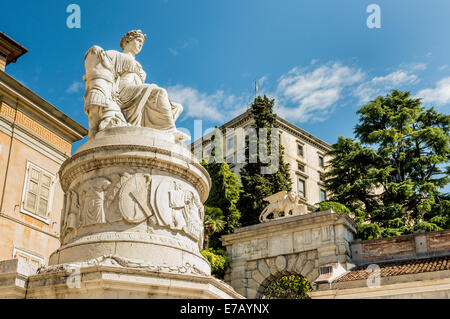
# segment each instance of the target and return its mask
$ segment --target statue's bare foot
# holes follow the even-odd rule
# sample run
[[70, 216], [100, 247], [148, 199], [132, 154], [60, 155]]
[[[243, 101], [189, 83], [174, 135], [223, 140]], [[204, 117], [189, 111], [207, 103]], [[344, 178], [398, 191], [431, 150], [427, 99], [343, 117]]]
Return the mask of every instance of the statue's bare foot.
[[176, 143], [177, 142], [182, 142], [186, 141], [191, 140], [191, 137], [188, 135], [180, 131], [176, 130], [173, 134], [174, 134]]

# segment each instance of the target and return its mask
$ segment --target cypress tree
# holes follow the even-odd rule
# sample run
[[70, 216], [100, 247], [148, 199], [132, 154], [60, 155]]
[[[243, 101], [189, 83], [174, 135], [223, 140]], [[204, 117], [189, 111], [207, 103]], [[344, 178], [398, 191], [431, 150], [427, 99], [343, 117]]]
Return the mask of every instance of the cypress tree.
[[[277, 153], [272, 155], [278, 157], [278, 169], [272, 174], [264, 174], [263, 170], [269, 166], [261, 157], [261, 153], [267, 152], [267, 156], [272, 156], [271, 152], [271, 139], [273, 129], [278, 127], [276, 114], [273, 113], [274, 99], [270, 99], [264, 95], [264, 97], [259, 96], [255, 98], [250, 110], [254, 120], [252, 127], [256, 129], [258, 133], [256, 136], [251, 135], [247, 138], [245, 154], [247, 160], [240, 172], [243, 191], [237, 205], [242, 215], [241, 222], [243, 226], [259, 223], [259, 216], [262, 211], [268, 204], [263, 198], [281, 191], [290, 191], [292, 187], [289, 172], [289, 164], [284, 162], [284, 150], [280, 143]], [[267, 130], [267, 143], [259, 143], [261, 138], [263, 138], [258, 130], [263, 128]], [[257, 154], [249, 151], [249, 146], [252, 142], [259, 146]], [[268, 145], [265, 149], [260, 145]]]

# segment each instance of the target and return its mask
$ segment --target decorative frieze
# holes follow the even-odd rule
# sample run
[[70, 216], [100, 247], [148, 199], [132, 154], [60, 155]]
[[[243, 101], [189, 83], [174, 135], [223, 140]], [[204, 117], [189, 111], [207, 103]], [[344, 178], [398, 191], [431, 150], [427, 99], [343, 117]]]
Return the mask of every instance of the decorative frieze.
[[37, 135], [58, 148], [68, 154], [70, 154], [71, 150], [71, 143], [65, 140], [50, 130], [33, 119], [22, 112], [16, 110], [4, 102], [1, 102], [0, 114], [19, 124]]

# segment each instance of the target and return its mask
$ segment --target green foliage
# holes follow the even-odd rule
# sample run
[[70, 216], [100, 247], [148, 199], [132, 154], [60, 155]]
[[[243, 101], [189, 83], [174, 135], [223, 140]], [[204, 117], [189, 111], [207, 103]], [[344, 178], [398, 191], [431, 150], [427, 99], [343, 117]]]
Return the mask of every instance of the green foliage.
[[223, 279], [227, 268], [229, 267], [231, 262], [230, 260], [226, 255], [225, 251], [220, 249], [216, 249], [211, 248], [207, 249], [201, 250], [201, 254], [210, 262], [211, 266], [211, 272], [213, 276], [219, 279]]
[[359, 237], [363, 239], [368, 239], [368, 240], [372, 239], [376, 239], [381, 237], [382, 231], [380, 227], [376, 224], [359, 224], [357, 228]]
[[442, 228], [441, 228], [435, 224], [430, 222], [419, 222], [415, 224], [413, 228], [413, 231], [422, 231], [429, 232], [442, 230]]
[[317, 207], [316, 211], [322, 211], [327, 210], [331, 208], [337, 213], [342, 214], [350, 214], [351, 211], [344, 205], [340, 203], [331, 201], [324, 201], [320, 203], [318, 209]]
[[220, 231], [213, 233], [210, 239], [212, 247], [217, 248], [221, 248], [222, 246], [219, 239], [222, 235], [231, 233], [235, 228], [240, 227], [240, 219], [241, 215], [236, 206], [242, 191], [242, 187], [236, 174], [232, 172], [226, 162], [218, 162], [214, 160], [209, 163], [206, 160], [202, 159], [201, 164], [207, 169], [212, 181], [212, 185], [209, 196], [204, 205], [218, 207], [222, 212], [225, 223], [224, 228]]
[[271, 154], [271, 136], [273, 128], [277, 128], [276, 116], [273, 112], [274, 100], [264, 97], [257, 96], [251, 107], [254, 120], [253, 128], [257, 129], [262, 128], [266, 128], [268, 132], [267, 135], [267, 143], [259, 143], [259, 141], [249, 140], [252, 138], [258, 139], [259, 137], [250, 137], [246, 142], [246, 159], [252, 158], [241, 169], [240, 174], [244, 192], [241, 195], [237, 205], [242, 215], [241, 221], [243, 226], [245, 226], [259, 223], [258, 217], [261, 212], [268, 204], [263, 198], [283, 190], [287, 191], [291, 191], [291, 183], [289, 171], [289, 164], [285, 163], [283, 157], [284, 151], [282, 146], [280, 145], [278, 153], [278, 170], [273, 174], [262, 174], [260, 170], [270, 164], [264, 164], [259, 154], [249, 154], [249, 144], [254, 142], [258, 145], [267, 145], [267, 151], [268, 156], [276, 156]]
[[204, 225], [205, 229], [204, 240], [204, 248], [207, 249], [209, 248], [209, 239], [211, 235], [221, 232], [225, 227], [226, 223], [223, 213], [221, 209], [216, 207], [210, 207], [205, 205], [205, 212]]
[[271, 282], [268, 287], [264, 290], [263, 294], [265, 298], [272, 299], [311, 299], [306, 292], [312, 291], [311, 285], [307, 279], [301, 276], [293, 275], [288, 275], [279, 278]]
[[390, 228], [386, 228], [388, 229], [383, 229], [382, 233], [382, 237], [394, 237], [399, 236], [403, 234], [403, 230], [402, 229]]
[[[358, 110], [360, 120], [355, 129], [355, 133], [360, 142], [340, 137], [329, 153], [332, 157], [329, 170], [326, 174], [326, 187], [332, 195], [330, 200], [342, 203], [352, 211], [357, 211], [355, 219], [363, 239], [377, 238], [378, 234], [383, 237], [409, 233], [417, 229], [436, 229], [443, 226], [447, 228], [450, 203], [447, 195], [441, 194], [439, 190], [449, 182], [448, 167], [443, 171], [443, 166], [450, 160], [450, 137], [449, 133], [450, 115], [441, 114], [432, 108], [424, 110], [419, 99], [411, 98], [409, 92], [394, 90], [384, 97], [380, 96]], [[367, 223], [376, 224], [378, 228], [366, 225]], [[435, 216], [448, 216], [441, 219]], [[433, 217], [437, 223], [430, 222]]]
[[434, 217], [430, 219], [430, 223], [434, 224], [443, 229], [447, 229], [450, 228], [450, 218], [447, 216], [434, 216]]

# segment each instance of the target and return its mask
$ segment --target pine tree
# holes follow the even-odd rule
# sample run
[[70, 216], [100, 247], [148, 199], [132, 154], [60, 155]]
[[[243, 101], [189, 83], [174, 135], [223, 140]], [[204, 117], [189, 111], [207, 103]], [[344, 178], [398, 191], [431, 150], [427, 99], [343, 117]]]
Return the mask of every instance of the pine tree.
[[326, 185], [329, 191], [333, 193], [333, 200], [340, 202], [355, 212], [360, 231], [373, 237], [382, 236], [395, 236], [421, 229], [426, 230], [437, 230], [449, 226], [448, 195], [441, 194], [440, 189], [449, 182], [448, 169], [444, 172], [443, 167], [450, 159], [450, 141], [449, 130], [450, 116], [438, 113], [434, 108], [426, 109], [420, 105], [422, 100], [411, 98], [409, 92], [393, 90], [389, 95], [378, 97], [359, 110], [360, 120], [355, 129], [356, 136], [361, 142], [356, 142], [351, 139], [339, 138], [329, 154], [333, 158], [330, 163], [331, 168], [326, 175]]
[[[284, 163], [284, 152], [283, 147], [279, 144], [278, 155], [278, 168], [276, 172], [272, 174], [262, 174], [262, 168], [267, 168], [269, 164], [265, 164], [261, 157], [261, 151], [266, 151], [268, 156], [272, 156], [271, 151], [271, 144], [272, 130], [278, 127], [276, 119], [276, 114], [273, 113], [274, 99], [270, 99], [266, 96], [263, 97], [259, 96], [255, 98], [250, 110], [254, 120], [253, 128], [258, 129], [263, 128], [267, 130], [267, 143], [259, 143], [260, 136], [249, 136], [246, 142], [246, 157], [247, 161], [240, 171], [242, 185], [244, 190], [238, 203], [238, 208], [241, 212], [242, 216], [241, 221], [243, 226], [259, 223], [259, 216], [262, 211], [268, 204], [263, 198], [283, 190], [290, 191], [292, 187], [289, 172], [289, 164]], [[252, 142], [258, 145], [267, 145], [267, 149], [262, 149], [258, 146], [258, 150], [257, 154], [249, 153], [249, 146]], [[255, 158], [255, 162], [250, 161]]]

